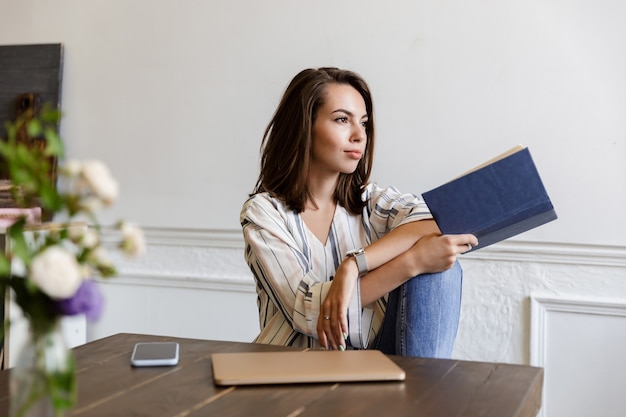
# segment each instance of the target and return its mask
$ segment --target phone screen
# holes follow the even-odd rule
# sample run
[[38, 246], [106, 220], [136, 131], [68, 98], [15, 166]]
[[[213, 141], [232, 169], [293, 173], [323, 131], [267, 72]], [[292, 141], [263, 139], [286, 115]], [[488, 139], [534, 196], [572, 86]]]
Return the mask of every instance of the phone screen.
[[145, 342], [136, 344], [131, 357], [131, 364], [134, 366], [169, 366], [178, 364], [179, 354], [179, 345], [175, 342]]

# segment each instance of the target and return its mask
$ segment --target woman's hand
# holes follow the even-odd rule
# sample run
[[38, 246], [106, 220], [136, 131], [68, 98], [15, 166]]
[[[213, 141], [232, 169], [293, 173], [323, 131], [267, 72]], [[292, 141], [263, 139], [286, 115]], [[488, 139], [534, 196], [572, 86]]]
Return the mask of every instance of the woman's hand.
[[320, 313], [317, 325], [318, 338], [321, 346], [327, 349], [345, 349], [345, 343], [349, 330], [347, 316], [348, 309], [358, 278], [358, 269], [354, 258], [346, 258], [342, 263], [337, 270], [331, 286], [321, 306]]
[[411, 271], [410, 275], [413, 276], [425, 273], [432, 273], [441, 272], [450, 269], [454, 264], [458, 255], [470, 251], [472, 247], [478, 245], [478, 241], [476, 237], [470, 234], [444, 235], [434, 233], [423, 237], [413, 245], [413, 247], [403, 254], [405, 261], [409, 263], [409, 267]]

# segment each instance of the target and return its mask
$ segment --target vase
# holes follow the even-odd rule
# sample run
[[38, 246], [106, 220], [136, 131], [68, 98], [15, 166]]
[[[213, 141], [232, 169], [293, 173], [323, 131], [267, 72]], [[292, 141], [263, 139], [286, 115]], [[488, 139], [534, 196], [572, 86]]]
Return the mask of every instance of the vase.
[[75, 363], [72, 351], [67, 346], [62, 333], [59, 319], [55, 320], [51, 325], [36, 329], [31, 324], [29, 337], [18, 355], [18, 359], [10, 374], [10, 417], [63, 417], [75, 403], [76, 391]]

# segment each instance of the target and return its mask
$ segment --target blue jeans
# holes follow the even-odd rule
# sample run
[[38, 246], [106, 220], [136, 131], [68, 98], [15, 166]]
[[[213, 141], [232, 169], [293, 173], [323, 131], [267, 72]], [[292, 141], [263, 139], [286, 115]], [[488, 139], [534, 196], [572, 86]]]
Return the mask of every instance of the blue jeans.
[[414, 277], [389, 294], [387, 309], [382, 328], [377, 341], [376, 348], [387, 354], [410, 356], [444, 358], [450, 358], [453, 349], [458, 327], [460, 314], [462, 287], [462, 269], [457, 261], [452, 268], [440, 273], [425, 274]]

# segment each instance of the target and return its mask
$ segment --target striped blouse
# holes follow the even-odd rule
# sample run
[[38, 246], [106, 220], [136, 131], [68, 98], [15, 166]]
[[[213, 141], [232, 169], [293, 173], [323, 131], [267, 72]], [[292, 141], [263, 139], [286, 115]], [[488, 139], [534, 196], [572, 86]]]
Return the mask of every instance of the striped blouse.
[[[361, 215], [355, 216], [342, 207], [337, 205], [327, 241], [323, 243], [309, 230], [299, 214], [287, 208], [282, 202], [266, 193], [256, 194], [244, 203], [240, 216], [245, 244], [245, 259], [255, 279], [261, 332], [253, 341], [260, 343], [314, 348], [319, 347], [316, 328], [321, 305], [331, 285], [336, 270], [347, 252], [369, 245], [399, 225], [413, 221], [433, 218], [422, 199], [410, 194], [402, 194], [392, 187], [384, 188], [370, 183], [364, 190], [363, 197], [367, 203]], [[348, 311], [349, 335], [348, 343], [353, 347], [364, 348], [374, 341], [382, 323], [386, 307], [386, 296], [367, 306], [361, 306], [358, 280]]]

